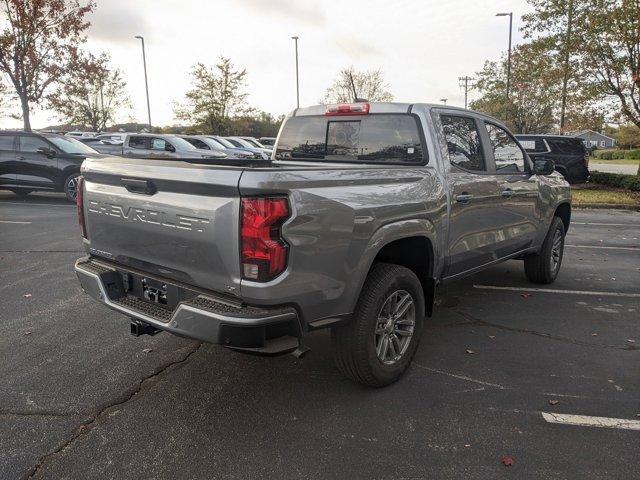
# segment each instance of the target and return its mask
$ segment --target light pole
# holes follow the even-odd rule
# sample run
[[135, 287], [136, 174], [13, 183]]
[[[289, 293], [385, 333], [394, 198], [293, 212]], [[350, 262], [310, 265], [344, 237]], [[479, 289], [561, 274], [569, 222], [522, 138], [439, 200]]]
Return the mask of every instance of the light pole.
[[141, 36], [136, 36], [134, 37], [141, 40], [143, 59], [144, 72], [147, 103], [148, 117], [149, 130], [151, 133], [151, 123], [150, 106], [149, 95], [148, 84], [146, 64], [146, 60], [145, 47], [144, 38]]
[[463, 77], [459, 77], [459, 81], [464, 83], [459, 84], [463, 89], [464, 87], [465, 97], [464, 104], [464, 108], [467, 109], [468, 105], [468, 94], [469, 88], [474, 88], [473, 87], [473, 85], [470, 87], [469, 82], [474, 81], [475, 79], [467, 75]]
[[295, 44], [295, 54], [296, 76], [296, 90], [297, 108], [301, 107], [300, 106], [299, 95], [299, 76], [298, 55], [298, 41], [299, 37], [297, 36], [290, 37], [294, 40]]
[[447, 98], [444, 98], [440, 99], [441, 103], [442, 101], [445, 106], [446, 106], [448, 98], [447, 100]]
[[511, 61], [512, 39], [512, 26], [513, 12], [507, 13], [499, 13], [495, 15], [500, 17], [505, 16], [509, 16], [509, 34], [508, 55], [507, 70], [506, 93], [506, 97], [509, 101], [510, 89], [510, 81]]

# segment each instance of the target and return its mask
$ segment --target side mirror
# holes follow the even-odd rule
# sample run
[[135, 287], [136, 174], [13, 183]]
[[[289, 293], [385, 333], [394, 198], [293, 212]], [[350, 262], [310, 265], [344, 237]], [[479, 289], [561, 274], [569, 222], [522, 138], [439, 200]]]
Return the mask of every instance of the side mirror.
[[56, 151], [47, 147], [41, 147], [37, 149], [38, 152], [48, 157], [49, 158], [54, 158], [56, 155]]
[[555, 169], [555, 164], [553, 160], [534, 160], [533, 173], [537, 175], [549, 175], [553, 173]]

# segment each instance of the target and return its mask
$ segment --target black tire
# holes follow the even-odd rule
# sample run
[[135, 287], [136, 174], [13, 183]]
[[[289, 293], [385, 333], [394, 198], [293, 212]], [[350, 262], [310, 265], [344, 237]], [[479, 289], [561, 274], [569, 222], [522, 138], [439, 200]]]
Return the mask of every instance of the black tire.
[[[424, 295], [420, 281], [412, 271], [404, 267], [392, 264], [376, 263], [372, 268], [365, 282], [357, 304], [353, 319], [345, 325], [333, 327], [331, 333], [332, 345], [337, 369], [347, 377], [356, 382], [373, 387], [380, 387], [388, 385], [398, 380], [410, 364], [419, 344], [425, 313]], [[404, 315], [393, 321], [390, 309], [387, 324], [389, 331], [379, 325], [383, 307], [394, 305], [392, 297], [396, 294], [395, 303], [400, 312], [407, 303], [405, 293], [411, 297], [412, 304]], [[384, 364], [376, 347], [376, 342], [385, 342], [383, 337], [387, 337], [387, 347], [396, 353], [398, 348], [390, 345], [402, 345], [401, 352], [395, 360], [390, 359]], [[399, 329], [404, 329], [405, 334], [399, 335]], [[411, 315], [415, 324], [409, 324]], [[410, 330], [412, 334], [405, 340]]]
[[66, 177], [63, 186], [63, 191], [68, 201], [75, 203], [76, 202], [77, 186], [77, 182], [79, 175], [80, 177], [80, 172], [75, 172]]
[[25, 197], [26, 196], [32, 192], [32, 190], [20, 189], [14, 189], [12, 190], [11, 190], [14, 194], [21, 197]]
[[[562, 220], [558, 217], [554, 217], [541, 249], [539, 253], [527, 256], [524, 261], [525, 273], [527, 277], [531, 282], [541, 284], [549, 284], [555, 281], [560, 270], [563, 256], [565, 232], [565, 228]], [[554, 250], [554, 246], [559, 248]]]

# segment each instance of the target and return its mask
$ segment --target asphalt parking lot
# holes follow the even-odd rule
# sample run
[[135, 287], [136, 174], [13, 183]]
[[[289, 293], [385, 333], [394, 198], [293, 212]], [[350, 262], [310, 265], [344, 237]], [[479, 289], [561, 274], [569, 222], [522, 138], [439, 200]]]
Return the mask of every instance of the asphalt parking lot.
[[[575, 210], [559, 280], [543, 290], [526, 282], [521, 262], [511, 261], [440, 290], [436, 315], [429, 320], [414, 364], [400, 382], [381, 390], [365, 389], [341, 377], [333, 366], [327, 332], [309, 336], [310, 354], [300, 360], [290, 355], [273, 358], [252, 357], [165, 334], [135, 338], [128, 334], [128, 320], [83, 295], [71, 266], [82, 253], [75, 208], [57, 195], [33, 195], [24, 200], [0, 192], [0, 352], [4, 369], [0, 386], [0, 478], [322, 478], [637, 478], [640, 453], [640, 212]], [[504, 455], [513, 458], [513, 466], [502, 465]]]

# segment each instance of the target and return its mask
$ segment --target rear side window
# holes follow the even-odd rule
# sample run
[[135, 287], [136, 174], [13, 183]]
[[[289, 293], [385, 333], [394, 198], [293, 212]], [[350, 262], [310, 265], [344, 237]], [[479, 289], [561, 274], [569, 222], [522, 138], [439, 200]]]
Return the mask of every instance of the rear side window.
[[485, 164], [483, 151], [479, 133], [474, 119], [469, 117], [446, 115], [441, 115], [441, 120], [446, 141], [450, 163], [466, 170], [475, 171], [485, 171]]
[[546, 139], [553, 153], [571, 155], [585, 155], [586, 149], [583, 143], [580, 139], [570, 138], [548, 138]]
[[25, 152], [38, 152], [38, 149], [43, 148], [50, 148], [49, 144], [40, 138], [31, 136], [20, 136], [20, 151]]
[[199, 149], [210, 149], [210, 147], [204, 142], [198, 139], [190, 138], [184, 138], [195, 147]]
[[341, 117], [314, 116], [292, 117], [286, 123], [279, 138], [276, 150], [276, 159], [303, 159], [345, 162], [412, 164], [424, 164], [426, 156], [416, 118], [408, 114], [373, 115]]
[[0, 135], [0, 150], [14, 150], [14, 144], [15, 136], [9, 135]]
[[148, 138], [147, 137], [139, 136], [132, 136], [129, 140], [129, 147], [139, 149], [147, 149], [147, 142]]

